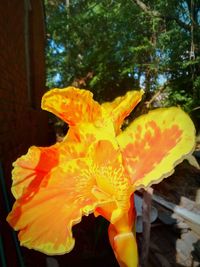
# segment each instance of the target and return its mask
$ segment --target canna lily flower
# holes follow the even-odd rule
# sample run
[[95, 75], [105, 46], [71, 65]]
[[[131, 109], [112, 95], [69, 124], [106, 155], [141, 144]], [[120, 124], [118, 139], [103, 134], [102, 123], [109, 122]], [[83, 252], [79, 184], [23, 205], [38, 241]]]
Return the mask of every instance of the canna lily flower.
[[135, 120], [122, 132], [121, 128], [123, 121], [130, 113], [142, 98], [143, 91], [131, 91], [109, 103], [100, 104], [94, 101], [92, 93], [86, 90], [69, 87], [64, 89], [53, 89], [44, 95], [42, 101], [42, 108], [55, 114], [69, 125], [69, 130], [63, 141], [49, 147], [31, 147], [26, 155], [21, 157], [14, 162], [12, 192], [16, 200], [10, 213], [7, 218], [10, 225], [19, 232], [19, 238], [21, 245], [37, 250], [49, 255], [57, 255], [69, 252], [73, 249], [75, 242], [72, 232], [72, 227], [81, 221], [82, 216], [93, 213], [97, 216], [101, 215], [111, 223], [108, 230], [110, 243], [120, 266], [138, 267], [138, 258], [137, 247], [134, 229], [136, 216], [134, 207], [133, 196], [134, 191], [140, 188], [146, 188], [151, 185], [159, 182], [173, 172], [175, 166], [183, 160], [192, 152], [195, 142], [195, 132], [193, 124], [189, 117], [179, 108], [162, 108], [151, 111], [147, 114], [141, 116]]

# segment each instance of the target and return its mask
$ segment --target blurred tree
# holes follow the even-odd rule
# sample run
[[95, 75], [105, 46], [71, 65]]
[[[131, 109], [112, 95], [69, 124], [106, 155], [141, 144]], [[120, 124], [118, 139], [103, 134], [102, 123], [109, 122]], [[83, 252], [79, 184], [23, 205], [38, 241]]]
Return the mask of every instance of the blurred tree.
[[[99, 100], [108, 100], [132, 88], [145, 87], [147, 100], [158, 90], [162, 91], [161, 105], [180, 105], [190, 112], [200, 105], [200, 0], [177, 1], [173, 0], [122, 0], [104, 0], [100, 1], [88, 0], [45, 0], [47, 29], [47, 86], [52, 87], [73, 84], [83, 88], [90, 88]], [[163, 92], [159, 87], [166, 81]]]

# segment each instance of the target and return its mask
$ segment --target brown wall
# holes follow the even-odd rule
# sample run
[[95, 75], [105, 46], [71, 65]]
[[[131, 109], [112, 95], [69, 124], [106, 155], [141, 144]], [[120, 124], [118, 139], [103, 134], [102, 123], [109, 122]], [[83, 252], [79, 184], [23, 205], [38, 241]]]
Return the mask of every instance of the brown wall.
[[[46, 145], [49, 141], [48, 118], [47, 112], [41, 111], [40, 106], [41, 98], [45, 90], [45, 56], [44, 52], [45, 46], [45, 41], [43, 0], [1, 0], [0, 7], [0, 102], [0, 162], [2, 163], [6, 185], [10, 198], [11, 173], [12, 163], [18, 157], [26, 153], [29, 145]], [[6, 258], [8, 265], [13, 267], [18, 266], [9, 227], [5, 221], [6, 212], [1, 189], [0, 190], [0, 232], [3, 237]]]
[[[1, 12], [0, 21], [0, 77], [0, 160], [3, 164], [6, 172], [10, 165], [10, 163], [23, 153], [25, 153], [28, 147], [33, 144], [38, 145], [44, 145], [47, 143], [48, 127], [47, 114], [45, 111], [41, 111], [40, 106], [41, 98], [45, 90], [45, 65], [44, 52], [45, 44], [44, 21], [42, 0], [30, 0], [31, 6], [27, 16], [25, 11], [24, 0], [3, 0], [4, 4], [0, 5]], [[5, 173], [8, 180], [9, 173]]]

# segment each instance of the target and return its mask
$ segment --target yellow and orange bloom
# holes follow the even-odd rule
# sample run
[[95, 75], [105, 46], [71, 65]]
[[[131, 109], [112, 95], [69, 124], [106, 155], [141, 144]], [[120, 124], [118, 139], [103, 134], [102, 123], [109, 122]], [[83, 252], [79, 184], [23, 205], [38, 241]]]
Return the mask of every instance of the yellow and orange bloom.
[[133, 194], [136, 189], [146, 188], [152, 184], [159, 182], [173, 172], [174, 167], [192, 152], [195, 142], [195, 132], [193, 124], [189, 117], [181, 109], [177, 107], [157, 109], [136, 119], [122, 132], [121, 127], [123, 121], [142, 98], [143, 91], [129, 91], [125, 96], [116, 98], [113, 102], [101, 104], [94, 101], [92, 93], [86, 90], [70, 87], [63, 89], [53, 89], [44, 95], [42, 101], [42, 108], [55, 114], [69, 125], [69, 130], [63, 141], [50, 147], [31, 147], [27, 154], [18, 159], [14, 164], [12, 192], [16, 199], [12, 210], [7, 219], [9, 223], [14, 229], [19, 231], [19, 238], [21, 245], [37, 250], [49, 255], [63, 254], [71, 251], [75, 243], [72, 232], [72, 226], [80, 222], [83, 215], [95, 214], [95, 216], [101, 215], [111, 223], [108, 230], [110, 243], [120, 266], [137, 267], [138, 263], [137, 246], [134, 232], [135, 214], [133, 199]]

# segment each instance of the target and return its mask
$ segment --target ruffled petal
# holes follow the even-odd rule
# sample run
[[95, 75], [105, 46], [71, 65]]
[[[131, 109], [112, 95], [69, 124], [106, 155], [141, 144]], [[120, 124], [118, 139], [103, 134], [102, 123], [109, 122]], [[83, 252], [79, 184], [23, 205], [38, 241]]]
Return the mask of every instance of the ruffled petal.
[[17, 159], [13, 164], [14, 168], [12, 172], [12, 177], [13, 181], [11, 190], [15, 198], [17, 199], [23, 195], [21, 194], [31, 195], [33, 196], [38, 190], [41, 184], [46, 176], [52, 169], [60, 164], [64, 164], [69, 161], [74, 159], [86, 157], [85, 156], [90, 145], [89, 140], [88, 139], [88, 143], [78, 143], [68, 142], [68, 139], [61, 142], [49, 147], [36, 147], [34, 146], [30, 147], [26, 155], [24, 155]]
[[58, 164], [58, 160], [59, 156], [58, 152], [57, 145], [55, 145], [47, 148], [31, 146], [28, 151], [27, 155], [22, 156], [16, 160], [13, 164], [14, 168], [12, 172], [12, 176], [13, 182], [11, 190], [15, 198], [17, 199], [22, 196], [22, 195], [27, 188], [33, 195], [37, 192], [40, 185], [43, 179], [48, 172]]
[[[80, 221], [83, 214], [87, 215], [92, 212], [98, 207], [108, 207], [113, 210], [107, 210], [111, 214], [110, 221], [114, 223], [121, 215], [121, 211], [128, 210], [127, 201], [130, 192], [128, 184], [128, 178], [124, 175], [124, 171], [121, 163], [120, 150], [107, 140], [104, 140], [92, 145], [88, 151], [87, 155], [90, 158], [82, 158], [66, 160], [60, 154], [64, 155], [65, 149], [59, 147], [59, 165], [55, 167], [43, 177], [42, 182], [37, 188], [36, 194], [30, 194], [31, 190], [19, 197], [8, 217], [8, 221], [15, 230], [20, 230], [19, 237], [21, 244], [29, 248], [32, 248], [51, 255], [56, 254], [62, 254], [70, 251], [74, 245], [74, 240], [71, 231], [72, 226]], [[70, 151], [74, 155], [73, 145]], [[93, 154], [95, 160], [90, 160]], [[107, 151], [107, 159], [105, 156], [105, 151]]]
[[93, 195], [92, 190], [95, 184], [95, 174], [92, 175], [90, 166], [91, 164], [90, 160], [82, 159], [76, 159], [56, 168], [45, 178], [46, 182], [41, 185], [37, 193], [33, 197], [24, 195], [16, 201], [10, 214], [7, 219], [8, 221], [15, 230], [20, 230], [19, 237], [21, 245], [37, 250], [49, 255], [63, 254], [70, 251], [74, 246], [75, 241], [72, 235], [72, 226], [77, 223], [80, 222], [82, 215], [88, 215], [93, 211], [99, 200]]
[[134, 188], [146, 187], [154, 183], [158, 183], [159, 182], [173, 172], [174, 167], [184, 159], [193, 150], [195, 142], [195, 131], [193, 123], [187, 114], [180, 109], [175, 107], [169, 108], [157, 109], [137, 118], [118, 138], [118, 141], [121, 148], [124, 161], [124, 165], [131, 178], [131, 182]]
[[111, 116], [112, 119], [114, 124], [116, 134], [119, 134], [121, 126], [124, 120], [130, 113], [141, 100], [142, 96], [144, 92], [142, 90], [140, 91], [131, 91], [127, 92], [124, 96], [118, 97], [113, 101], [111, 102], [106, 102], [101, 105], [107, 112], [108, 116]]
[[93, 100], [93, 95], [90, 91], [82, 89], [78, 89], [73, 87], [68, 87], [63, 89], [53, 89], [46, 93], [45, 94], [42, 99], [42, 109], [46, 110], [53, 113], [71, 126], [73, 126], [82, 122], [93, 122], [101, 118], [101, 108], [99, 104]]

